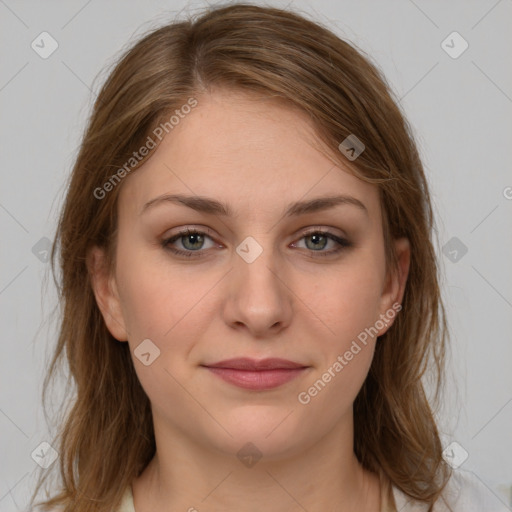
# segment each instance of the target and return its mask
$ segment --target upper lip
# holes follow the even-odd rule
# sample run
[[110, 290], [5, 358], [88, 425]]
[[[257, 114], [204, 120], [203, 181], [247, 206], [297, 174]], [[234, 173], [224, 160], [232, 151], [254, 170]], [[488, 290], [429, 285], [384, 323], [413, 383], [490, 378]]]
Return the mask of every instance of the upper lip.
[[291, 369], [304, 368], [308, 366], [293, 361], [277, 358], [270, 358], [259, 360], [248, 358], [235, 358], [233, 359], [225, 360], [211, 364], [203, 365], [212, 368], [225, 368], [250, 371], [284, 369]]

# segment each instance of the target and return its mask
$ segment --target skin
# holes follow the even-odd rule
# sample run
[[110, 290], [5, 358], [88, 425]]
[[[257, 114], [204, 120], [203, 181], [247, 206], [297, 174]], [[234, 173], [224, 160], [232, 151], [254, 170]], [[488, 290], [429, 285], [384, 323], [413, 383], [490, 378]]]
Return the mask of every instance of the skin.
[[[197, 97], [199, 103], [163, 141], [146, 164], [124, 180], [119, 198], [119, 228], [115, 271], [109, 275], [102, 250], [94, 247], [88, 261], [96, 298], [110, 332], [119, 342], [128, 341], [137, 375], [152, 404], [157, 451], [153, 460], [132, 484], [136, 512], [189, 510], [208, 511], [380, 511], [379, 477], [363, 469], [353, 453], [353, 403], [367, 375], [378, 338], [374, 338], [305, 406], [298, 401], [298, 393], [308, 390], [364, 330], [402, 299], [409, 267], [410, 251], [407, 239], [395, 240], [399, 264], [398, 272], [386, 272], [381, 210], [377, 186], [363, 182], [327, 156], [306, 116], [274, 101], [231, 91], [217, 90]], [[268, 391], [245, 390], [224, 381], [200, 365], [242, 356], [255, 358], [280, 357], [310, 366], [300, 377]], [[230, 217], [204, 213], [165, 200], [141, 213], [145, 203], [165, 193], [207, 196], [227, 203], [236, 215]], [[364, 203], [367, 211], [350, 204], [293, 217], [282, 217], [289, 203], [335, 194], [349, 195]], [[202, 256], [196, 257], [176, 256], [161, 242], [186, 227], [211, 230], [202, 243], [184, 235], [170, 246]], [[321, 228], [354, 244], [331, 256], [319, 256], [340, 246], [333, 240], [313, 244], [312, 228]], [[146, 367], [134, 354], [136, 347], [148, 337], [160, 349], [160, 356]], [[247, 236], [252, 236], [264, 251], [249, 264], [235, 250]], [[236, 453], [249, 441], [264, 455], [252, 468], [241, 463]], [[378, 331], [382, 335], [393, 322]]]

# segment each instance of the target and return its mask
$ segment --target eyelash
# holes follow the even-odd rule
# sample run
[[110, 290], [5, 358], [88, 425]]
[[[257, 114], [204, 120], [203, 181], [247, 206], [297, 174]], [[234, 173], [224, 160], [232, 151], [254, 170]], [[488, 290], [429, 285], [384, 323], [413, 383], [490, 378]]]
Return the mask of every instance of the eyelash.
[[[171, 247], [171, 244], [183, 237], [196, 234], [205, 235], [212, 239], [212, 237], [209, 233], [193, 229], [188, 228], [162, 241], [161, 244], [163, 248], [179, 256], [192, 257], [202, 257], [203, 250], [191, 251], [185, 251]], [[346, 249], [350, 248], [353, 244], [346, 239], [339, 237], [328, 231], [317, 229], [303, 233], [299, 240], [312, 235], [317, 234], [321, 235], [339, 244], [338, 248], [328, 251], [317, 251], [309, 250], [315, 255], [312, 257], [323, 257], [332, 256]]]

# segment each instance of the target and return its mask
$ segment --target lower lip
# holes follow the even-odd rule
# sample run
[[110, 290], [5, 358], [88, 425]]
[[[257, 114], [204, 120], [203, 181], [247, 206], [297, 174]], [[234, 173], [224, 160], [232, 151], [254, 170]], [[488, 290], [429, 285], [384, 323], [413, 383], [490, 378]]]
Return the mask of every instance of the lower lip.
[[242, 388], [254, 390], [265, 390], [275, 388], [288, 382], [301, 375], [308, 368], [263, 370], [255, 371], [240, 370], [225, 368], [207, 367], [207, 369], [218, 376], [222, 379], [230, 383]]

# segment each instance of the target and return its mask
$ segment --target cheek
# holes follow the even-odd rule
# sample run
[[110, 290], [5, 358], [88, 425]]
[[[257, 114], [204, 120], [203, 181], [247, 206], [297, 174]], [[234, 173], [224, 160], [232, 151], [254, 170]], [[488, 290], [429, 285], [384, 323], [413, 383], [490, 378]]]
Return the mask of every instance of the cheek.
[[[317, 364], [315, 371], [300, 390], [296, 398], [301, 407], [304, 407], [308, 418], [315, 418], [330, 423], [335, 423], [352, 408], [353, 403], [365, 380], [372, 362], [377, 338], [372, 330], [378, 317], [379, 293], [379, 274], [367, 268], [360, 272], [353, 266], [337, 273], [334, 279], [317, 282], [314, 287], [316, 300], [316, 305], [310, 309], [320, 312], [319, 316], [328, 329], [326, 337], [318, 337], [316, 346]], [[310, 428], [314, 428], [314, 421], [311, 421]]]
[[[208, 293], [217, 279], [209, 275], [204, 275], [200, 278], [197, 273], [177, 270], [156, 251], [132, 250], [126, 257], [118, 258], [116, 272], [124, 319], [128, 333], [128, 340], [135, 369], [140, 383], [153, 404], [158, 408], [164, 410], [169, 401], [178, 401], [183, 399], [183, 389], [178, 382], [190, 377], [188, 366], [182, 363], [187, 360], [189, 353], [200, 338], [209, 322], [211, 311], [207, 311]], [[145, 360], [141, 355], [150, 352]], [[119, 248], [122, 255], [122, 243]], [[187, 389], [192, 389], [190, 384]]]
[[350, 408], [366, 377], [373, 358], [376, 339], [375, 323], [379, 318], [379, 310], [384, 268], [382, 260], [375, 256], [378, 252], [369, 250], [360, 252], [332, 271], [308, 280], [300, 292], [310, 298], [308, 305], [317, 317], [321, 319], [325, 327], [326, 336], [317, 338], [318, 367], [308, 382], [308, 388], [300, 390], [304, 392], [302, 404], [310, 400], [310, 407], [322, 415], [326, 414], [334, 419]]
[[[211, 286], [210, 279], [207, 275], [200, 277], [191, 269], [178, 268], [170, 264], [163, 249], [157, 248], [149, 250], [142, 248], [126, 252], [127, 256], [118, 260], [118, 265], [116, 271], [124, 318], [127, 324], [129, 335], [134, 343], [140, 338], [153, 338], [162, 341], [172, 337], [174, 331], [180, 329], [182, 324], [186, 324], [191, 315], [197, 315], [197, 307], [200, 302], [200, 298], [205, 295]], [[122, 243], [119, 248], [122, 255]]]
[[362, 330], [373, 325], [379, 317], [379, 310], [382, 286], [382, 274], [381, 263], [373, 258], [367, 258], [356, 256], [353, 261], [349, 262], [323, 274], [318, 274], [308, 279], [300, 286], [301, 290], [298, 295], [306, 298], [305, 302], [316, 316], [322, 320], [327, 329], [328, 337], [337, 340], [342, 343], [357, 336]]

